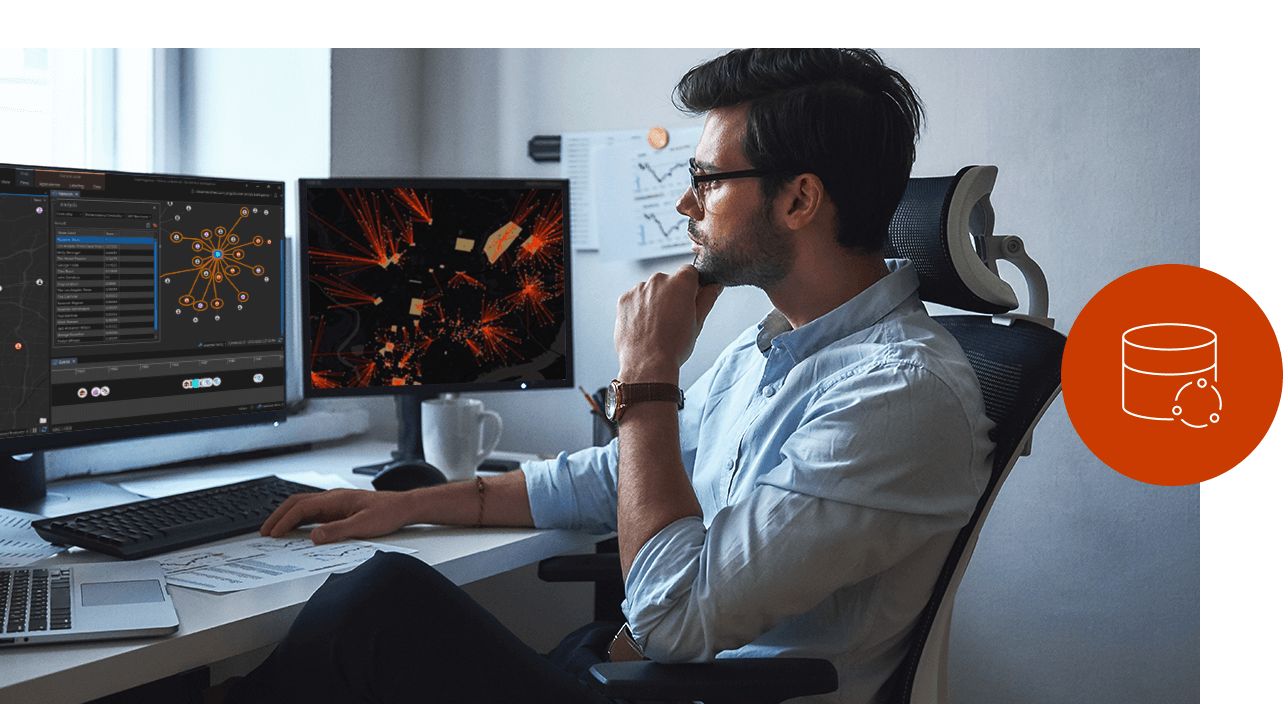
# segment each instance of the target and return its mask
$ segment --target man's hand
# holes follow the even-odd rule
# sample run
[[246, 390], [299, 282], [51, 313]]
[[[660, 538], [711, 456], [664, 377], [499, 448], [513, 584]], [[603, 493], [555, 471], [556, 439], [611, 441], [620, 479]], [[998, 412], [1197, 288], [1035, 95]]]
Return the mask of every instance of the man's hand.
[[614, 339], [621, 369], [619, 377], [624, 381], [651, 381], [675, 383], [678, 379], [678, 370], [691, 354], [703, 324], [722, 290], [718, 285], [699, 287], [697, 270], [690, 265], [683, 265], [673, 276], [659, 273], [622, 295], [619, 300]]
[[290, 496], [269, 516], [260, 529], [261, 535], [280, 538], [301, 525], [320, 523], [309, 535], [315, 544], [330, 543], [350, 538], [368, 538], [389, 534], [408, 524], [475, 525], [481, 521], [484, 525], [523, 527], [531, 527], [533, 523], [527, 492], [525, 473], [520, 469], [486, 479], [486, 503], [475, 482], [456, 482], [399, 492], [336, 489], [321, 493], [301, 494]]
[[[619, 424], [618, 538], [624, 576], [643, 545], [663, 528], [681, 517], [703, 515], [681, 460], [677, 412], [672, 404], [639, 404]], [[674, 275], [656, 274], [619, 298], [615, 342], [620, 364], [619, 380], [627, 383], [646, 382], [678, 383], [679, 368], [690, 355], [703, 324], [722, 289], [719, 285], [699, 287], [697, 269], [685, 264]]]
[[411, 503], [406, 492], [376, 492], [351, 489], [334, 489], [323, 493], [297, 494], [286, 499], [266, 520], [260, 530], [261, 536], [281, 538], [300, 525], [322, 522], [309, 534], [314, 543], [319, 545], [351, 538], [368, 538], [392, 533], [411, 521]]

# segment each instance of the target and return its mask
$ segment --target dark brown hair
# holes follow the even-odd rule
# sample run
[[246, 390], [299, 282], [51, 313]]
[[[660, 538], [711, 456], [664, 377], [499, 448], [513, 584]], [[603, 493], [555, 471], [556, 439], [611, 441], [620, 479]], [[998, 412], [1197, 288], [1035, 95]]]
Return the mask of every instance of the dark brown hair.
[[915, 157], [915, 146], [923, 117], [923, 105], [909, 82], [869, 49], [737, 49], [692, 69], [677, 83], [672, 100], [679, 109], [694, 114], [746, 104], [747, 126], [741, 147], [752, 167], [773, 172], [760, 180], [764, 193], [772, 198], [787, 181], [803, 172], [818, 175], [837, 212], [838, 242], [860, 252], [881, 252], [889, 222], [902, 197]]

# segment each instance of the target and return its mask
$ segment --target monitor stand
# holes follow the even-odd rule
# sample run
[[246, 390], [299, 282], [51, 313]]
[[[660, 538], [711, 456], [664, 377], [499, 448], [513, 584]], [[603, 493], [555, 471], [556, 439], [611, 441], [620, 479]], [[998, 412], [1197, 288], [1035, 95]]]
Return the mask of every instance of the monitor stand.
[[[424, 459], [422, 437], [421, 412], [420, 406], [422, 399], [409, 395], [396, 395], [396, 411], [398, 419], [398, 444], [391, 454], [391, 460], [381, 463], [354, 467], [352, 471], [357, 474], [375, 475], [392, 466], [414, 465], [432, 468]], [[455, 395], [443, 394], [439, 398], [449, 398]]]
[[13, 456], [5, 455], [0, 457], [0, 507], [18, 510], [26, 510], [43, 503], [46, 496], [46, 487], [45, 464], [43, 452], [37, 451], [32, 453]]

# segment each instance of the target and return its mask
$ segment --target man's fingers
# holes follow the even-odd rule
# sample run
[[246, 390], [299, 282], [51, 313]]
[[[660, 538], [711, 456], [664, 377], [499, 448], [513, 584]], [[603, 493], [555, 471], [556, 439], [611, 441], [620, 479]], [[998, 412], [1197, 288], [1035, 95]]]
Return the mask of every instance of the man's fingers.
[[697, 337], [721, 290], [719, 286], [700, 287], [698, 270], [690, 265], [683, 265], [673, 274], [656, 273], [621, 296], [618, 302], [618, 313], [614, 331], [614, 341], [623, 374], [637, 375], [641, 378], [665, 379], [672, 377], [692, 352]]
[[700, 288], [697, 294], [696, 302], [697, 310], [697, 320], [699, 327], [703, 324], [723, 290], [723, 286], [718, 284], [714, 284]]
[[[278, 506], [262, 525], [260, 531], [261, 536], [267, 537], [271, 535], [275, 527], [282, 523], [283, 519], [300, 500], [304, 499], [307, 495], [296, 494], [289, 497]], [[293, 525], [286, 529], [289, 530], [295, 526]]]
[[317, 520], [328, 520], [345, 517], [351, 512], [343, 506], [350, 497], [343, 495], [348, 491], [357, 490], [333, 490], [321, 493], [299, 494], [287, 498], [269, 517], [261, 527], [261, 535], [268, 537], [282, 537], [299, 526]]
[[319, 493], [293, 495], [283, 502], [261, 527], [260, 532], [262, 536], [281, 538], [300, 526], [315, 523], [323, 524], [312, 529], [310, 537], [317, 544], [329, 543], [351, 538], [364, 538], [387, 534], [401, 527], [406, 514], [404, 502], [399, 501], [402, 494], [394, 492], [374, 492], [351, 489], [337, 489]]
[[352, 536], [347, 534], [346, 529], [346, 524], [351, 523], [352, 518], [344, 520], [323, 524], [316, 527], [310, 532], [310, 538], [315, 545], [320, 545], [339, 541]]

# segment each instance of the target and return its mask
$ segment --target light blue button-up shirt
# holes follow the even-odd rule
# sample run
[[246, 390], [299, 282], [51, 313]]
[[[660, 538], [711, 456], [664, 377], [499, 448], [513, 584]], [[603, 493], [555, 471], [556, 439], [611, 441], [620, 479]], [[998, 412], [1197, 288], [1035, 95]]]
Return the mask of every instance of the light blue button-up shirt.
[[[662, 662], [698, 661], [721, 657], [790, 655], [829, 658], [839, 670], [840, 690], [814, 701], [869, 702], [897, 665], [958, 529], [967, 521], [988, 480], [993, 445], [976, 377], [954, 338], [931, 319], [916, 294], [917, 276], [908, 261], [890, 260], [891, 273], [847, 303], [794, 331], [777, 311], [739, 337], [688, 391], [680, 419], [682, 456], [704, 515], [672, 522], [642, 547], [627, 577], [624, 607], [632, 632], [648, 657]], [[524, 467], [535, 525], [604, 532], [616, 530], [616, 442]]]

